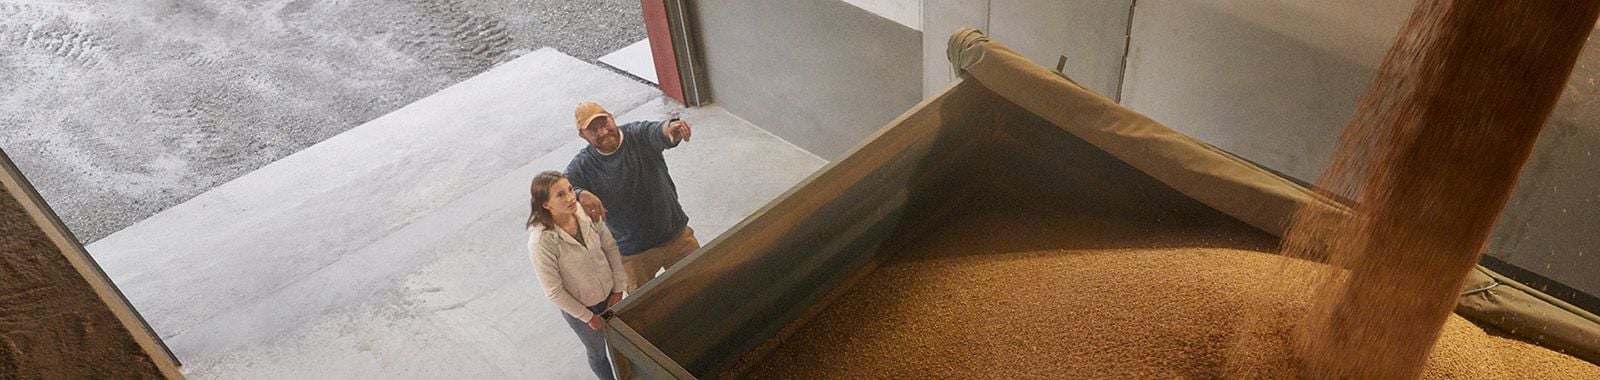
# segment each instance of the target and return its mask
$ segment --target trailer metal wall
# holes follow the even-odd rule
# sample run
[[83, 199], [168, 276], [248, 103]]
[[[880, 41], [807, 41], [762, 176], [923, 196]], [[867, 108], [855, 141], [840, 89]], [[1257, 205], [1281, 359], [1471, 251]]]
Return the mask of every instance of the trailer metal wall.
[[0, 151], [0, 378], [182, 378], [177, 361], [117, 290], [4, 153]]
[[692, 22], [698, 36], [708, 80], [710, 100], [749, 121], [825, 159], [834, 159], [923, 98], [918, 78], [921, 71], [920, 32], [839, 0], [787, 1], [702, 0], [693, 2]]

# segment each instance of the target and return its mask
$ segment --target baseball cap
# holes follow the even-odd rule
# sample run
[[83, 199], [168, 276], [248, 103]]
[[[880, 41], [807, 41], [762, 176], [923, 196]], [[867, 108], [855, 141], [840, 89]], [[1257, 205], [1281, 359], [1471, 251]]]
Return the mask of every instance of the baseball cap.
[[583, 102], [576, 106], [575, 112], [576, 128], [581, 130], [585, 128], [590, 122], [596, 118], [604, 116], [609, 117], [611, 114], [598, 104], [591, 102]]

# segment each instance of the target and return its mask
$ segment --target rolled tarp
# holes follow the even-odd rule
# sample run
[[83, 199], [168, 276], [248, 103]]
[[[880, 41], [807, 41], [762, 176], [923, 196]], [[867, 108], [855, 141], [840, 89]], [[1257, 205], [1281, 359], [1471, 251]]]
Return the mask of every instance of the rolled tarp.
[[[1270, 234], [1283, 237], [1295, 212], [1306, 212], [1310, 218], [1345, 219], [1352, 213], [1349, 207], [1222, 150], [1171, 129], [1079, 85], [1061, 74], [1038, 65], [974, 29], [966, 27], [952, 34], [946, 54], [954, 68], [1000, 96], [1093, 145], [1193, 199]], [[1456, 311], [1469, 319], [1500, 328], [1519, 337], [1600, 365], [1600, 317], [1480, 266], [1466, 280]]]
[[1182, 134], [1082, 87], [1061, 75], [1036, 64], [996, 42], [991, 41], [975, 29], [965, 28], [952, 35], [948, 55], [954, 65], [1000, 96], [1114, 156], [1187, 196], [1264, 231], [1279, 236], [1283, 235], [1294, 212], [1304, 207], [1307, 212], [1337, 216], [1347, 214], [1348, 208], [1212, 146]]
[[1476, 321], [1498, 327], [1514, 335], [1593, 363], [1600, 364], [1600, 317], [1537, 290], [1484, 267], [1480, 266], [1469, 274], [1456, 308], [1457, 313]]

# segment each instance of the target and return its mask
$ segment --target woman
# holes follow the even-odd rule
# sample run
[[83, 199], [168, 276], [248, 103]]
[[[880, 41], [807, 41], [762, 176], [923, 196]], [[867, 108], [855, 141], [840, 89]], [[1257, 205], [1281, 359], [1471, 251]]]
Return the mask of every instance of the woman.
[[580, 207], [570, 183], [561, 172], [545, 171], [535, 177], [530, 187], [532, 211], [525, 226], [532, 231], [529, 244], [536, 273], [547, 297], [563, 310], [564, 317], [586, 347], [590, 367], [600, 379], [614, 379], [602, 334], [599, 330], [603, 324], [599, 313], [620, 301], [624, 287], [625, 273], [613, 235], [604, 223], [592, 221]]

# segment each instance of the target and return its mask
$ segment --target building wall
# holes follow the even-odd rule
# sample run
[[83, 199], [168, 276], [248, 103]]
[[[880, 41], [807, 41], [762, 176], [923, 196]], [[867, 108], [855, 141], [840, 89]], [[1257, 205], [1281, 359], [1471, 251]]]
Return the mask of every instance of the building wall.
[[826, 159], [836, 158], [921, 100], [921, 57], [920, 32], [839, 0], [779, 1], [706, 0], [693, 2], [693, 14], [708, 80], [710, 100], [744, 119]]
[[1600, 297], [1600, 31], [1592, 32], [1556, 109], [1545, 127], [1507, 207], [1500, 218], [1486, 252], [1507, 262], [1558, 281], [1590, 295]]
[[1396, 5], [1385, 0], [1280, 2], [1248, 0], [1140, 0], [1135, 13], [1123, 104], [1181, 131], [1282, 172], [1306, 180], [1314, 180], [1330, 157], [1339, 131], [1345, 126], [1409, 9], [1409, 4]]
[[924, 97], [932, 97], [958, 78], [946, 56], [949, 37], [957, 30], [964, 27], [970, 27], [989, 32], [990, 0], [945, 0], [945, 1], [924, 1], [922, 16], [922, 53], [923, 57], [922, 90]]
[[1062, 55], [1068, 59], [1063, 71], [1077, 82], [1111, 99], [1118, 99], [1120, 95], [1124, 53], [1132, 0], [1078, 0], [1070, 1], [1048, 0], [951, 0], [925, 2], [923, 12], [923, 34], [924, 96], [931, 96], [956, 78], [945, 55], [947, 42], [952, 33], [962, 27], [975, 27], [1040, 65], [1054, 68]]

